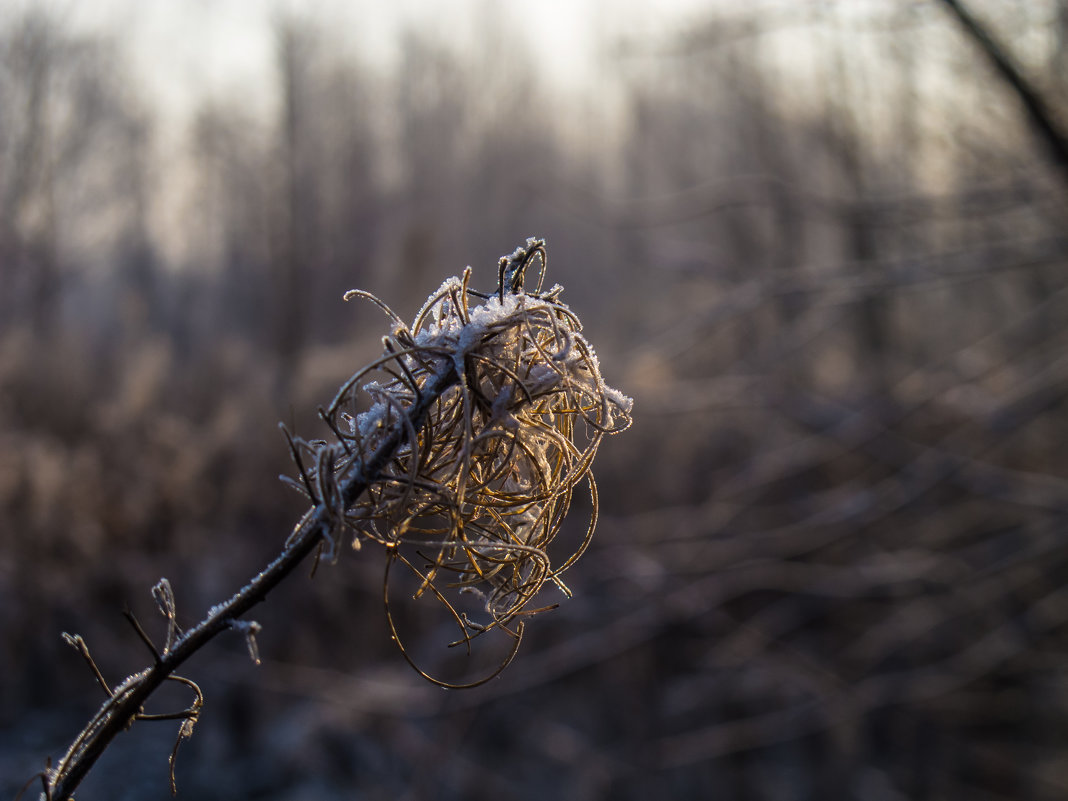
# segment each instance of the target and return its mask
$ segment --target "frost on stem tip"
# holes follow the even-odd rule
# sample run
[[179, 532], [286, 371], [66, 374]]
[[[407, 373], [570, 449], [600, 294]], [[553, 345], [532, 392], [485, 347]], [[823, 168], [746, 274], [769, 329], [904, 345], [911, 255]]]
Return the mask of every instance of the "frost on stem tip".
[[245, 636], [250, 658], [254, 664], [259, 665], [261, 664], [256, 637], [263, 628], [257, 621], [248, 621], [237, 619], [233, 619], [228, 622], [230, 628], [241, 633]]

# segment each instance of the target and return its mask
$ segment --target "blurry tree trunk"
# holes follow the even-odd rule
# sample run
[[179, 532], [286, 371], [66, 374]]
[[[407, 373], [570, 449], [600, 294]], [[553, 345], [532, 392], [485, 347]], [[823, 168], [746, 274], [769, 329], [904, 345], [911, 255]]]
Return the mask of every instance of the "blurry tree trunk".
[[283, 203], [281, 240], [275, 257], [276, 267], [273, 298], [274, 330], [274, 346], [280, 369], [277, 386], [282, 398], [299, 368], [304, 345], [306, 316], [306, 282], [310, 281], [312, 196], [302, 117], [303, 95], [306, 89], [302, 73], [306, 66], [309, 48], [305, 33], [291, 20], [280, 24], [278, 35], [278, 54], [282, 94], [282, 161]]
[[129, 210], [121, 236], [118, 267], [123, 296], [123, 322], [134, 336], [148, 326], [154, 325], [158, 315], [159, 299], [156, 290], [158, 267], [148, 223], [152, 199], [149, 189], [150, 157], [147, 132], [142, 121], [136, 121], [131, 132], [131, 151], [122, 165], [124, 187], [129, 196]]
[[[793, 277], [799, 274], [806, 257], [806, 226], [798, 195], [792, 188], [802, 184], [791, 154], [779, 139], [782, 130], [780, 112], [774, 105], [775, 91], [772, 85], [762, 85], [770, 76], [758, 69], [752, 69], [752, 78], [757, 90], [752, 97], [754, 125], [749, 133], [762, 171], [774, 181], [771, 195], [774, 244], [771, 255], [771, 268], [780, 275]], [[781, 332], [789, 331], [802, 316], [808, 301], [799, 293], [784, 293], [777, 298], [777, 325]]]
[[[833, 24], [831, 33], [835, 40], [828, 45], [831, 51], [827, 117], [828, 135], [832, 157], [843, 185], [844, 204], [842, 221], [846, 261], [855, 265], [855, 269], [877, 283], [878, 252], [871, 210], [866, 202], [868, 191], [865, 132], [858, 116], [862, 93], [856, 91], [859, 64], [847, 63], [845, 50], [849, 43], [849, 36], [838, 26]], [[886, 292], [873, 291], [864, 295], [857, 305], [856, 348], [860, 372], [873, 392], [883, 395], [889, 390], [887, 378], [888, 316]]]
[[49, 116], [49, 94], [55, 47], [50, 20], [32, 13], [24, 21], [15, 48], [14, 75], [24, 94], [22, 109], [13, 109], [10, 136], [15, 140], [11, 177], [5, 189], [0, 227], [0, 276], [6, 286], [24, 285], [27, 292], [23, 309], [18, 309], [19, 298], [14, 298], [16, 315], [24, 309], [38, 334], [46, 333], [53, 326], [59, 287], [58, 260], [56, 242], [56, 215], [51, 158], [53, 139]]
[[[888, 60], [892, 63], [897, 85], [893, 120], [894, 140], [892, 144], [889, 180], [892, 192], [906, 194], [915, 190], [919, 182], [917, 165], [922, 153], [924, 140], [920, 129], [919, 116], [921, 99], [919, 89], [917, 52], [923, 48], [912, 34], [918, 18], [917, 7], [911, 4], [904, 4], [895, 14], [894, 21], [903, 32], [888, 39], [888, 44], [891, 50]], [[916, 226], [902, 226], [901, 230], [895, 232], [895, 237], [900, 243], [903, 238], [907, 244], [916, 247]]]
[[[738, 104], [729, 117], [738, 128], [735, 139], [745, 143], [759, 174], [765, 176], [770, 203], [768, 223], [770, 230], [756, 227], [760, 221], [746, 210], [741, 211], [734, 233], [736, 245], [732, 248], [740, 254], [742, 264], [768, 266], [787, 286], [795, 283], [806, 256], [806, 228], [799, 197], [794, 187], [801, 185], [790, 149], [781, 141], [782, 119], [776, 103], [775, 80], [767, 59], [755, 49], [760, 45], [758, 39], [743, 51], [726, 48], [728, 57], [724, 68], [728, 83], [738, 94], [732, 99]], [[771, 330], [761, 331], [758, 316], [753, 314], [752, 329], [742, 334], [738, 359], [751, 358], [754, 343], [768, 342], [777, 337], [788, 339], [789, 333], [803, 316], [807, 301], [802, 292], [777, 293], [774, 300], [774, 317], [765, 323]], [[774, 367], [785, 374], [797, 379], [800, 363], [790, 359], [786, 364]], [[766, 358], [778, 360], [777, 349], [757, 349]], [[753, 231], [765, 231], [769, 241], [764, 241], [764, 234], [752, 237]]]

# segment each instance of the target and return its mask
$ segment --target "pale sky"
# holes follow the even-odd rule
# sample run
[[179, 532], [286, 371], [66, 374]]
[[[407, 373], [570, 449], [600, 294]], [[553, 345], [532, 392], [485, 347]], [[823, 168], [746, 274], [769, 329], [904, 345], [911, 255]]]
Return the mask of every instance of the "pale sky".
[[[501, 17], [506, 29], [526, 39], [525, 45], [535, 53], [538, 70], [557, 88], [567, 89], [596, 80], [601, 44], [623, 34], [650, 36], [678, 29], [691, 14], [721, 3], [708, 0], [428, 0], [211, 0], [48, 0], [78, 29], [121, 32], [141, 84], [156, 100], [154, 107], [183, 117], [203, 93], [238, 96], [253, 103], [266, 103], [273, 84], [272, 20], [281, 13], [293, 11], [327, 21], [332, 32], [370, 65], [388, 68], [398, 55], [392, 50], [396, 32], [417, 23], [459, 47], [477, 46], [478, 20], [488, 14]], [[9, 10], [25, 6], [35, 0], [0, 0], [0, 9]]]

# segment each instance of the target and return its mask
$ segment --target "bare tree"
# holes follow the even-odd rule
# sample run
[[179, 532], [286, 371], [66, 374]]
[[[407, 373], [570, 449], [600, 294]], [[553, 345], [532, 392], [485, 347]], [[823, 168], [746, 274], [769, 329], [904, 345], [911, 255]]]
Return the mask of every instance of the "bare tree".
[[151, 133], [147, 114], [120, 84], [117, 48], [110, 40], [72, 34], [46, 9], [27, 10], [0, 38], [0, 98], [5, 110], [0, 121], [0, 277], [6, 289], [0, 302], [6, 321], [28, 320], [40, 334], [54, 329], [64, 286], [85, 266], [97, 259], [102, 261], [137, 238], [142, 261], [148, 250], [145, 234], [151, 199], [147, 181]]
[[6, 293], [15, 302], [10, 312], [24, 304], [35, 327], [42, 331], [51, 325], [59, 285], [55, 196], [56, 133], [54, 118], [53, 84], [64, 46], [55, 22], [44, 12], [31, 12], [24, 16], [17, 27], [9, 32], [3, 50], [11, 88], [4, 106], [14, 113], [4, 115], [3, 122], [7, 166], [0, 207], [0, 260], [3, 281], [8, 287], [25, 286], [25, 296]]

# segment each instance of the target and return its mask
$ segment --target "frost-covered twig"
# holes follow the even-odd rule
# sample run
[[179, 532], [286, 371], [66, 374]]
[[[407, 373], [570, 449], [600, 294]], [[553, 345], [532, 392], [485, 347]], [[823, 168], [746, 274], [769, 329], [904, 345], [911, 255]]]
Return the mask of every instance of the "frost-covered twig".
[[[419, 594], [440, 601], [458, 624], [464, 644], [492, 628], [515, 637], [515, 647], [496, 673], [514, 656], [523, 628], [515, 619], [540, 611], [529, 606], [546, 581], [566, 590], [559, 577], [583, 552], [596, 524], [597, 497], [590, 467], [601, 437], [629, 426], [631, 401], [604, 383], [592, 348], [581, 334], [578, 318], [558, 299], [562, 288], [524, 292], [525, 273], [538, 261], [545, 272], [545, 242], [532, 239], [500, 262], [498, 292], [487, 295], [469, 289], [470, 271], [447, 281], [429, 298], [410, 328], [380, 300], [360, 291], [348, 295], [369, 298], [388, 313], [393, 324], [381, 357], [351, 377], [322, 416], [333, 434], [333, 441], [288, 438], [301, 481], [289, 481], [308, 496], [312, 504], [274, 561], [227, 601], [211, 608], [203, 621], [183, 634], [177, 628], [171, 585], [163, 579], [152, 591], [168, 623], [165, 646], [159, 650], [132, 616], [128, 616], [153, 656], [153, 664], [109, 689], [80, 637], [69, 638], [93, 668], [109, 697], [57, 764], [42, 773], [46, 800], [65, 801], [117, 734], [139, 719], [183, 719], [178, 741], [190, 735], [204, 698], [196, 685], [175, 672], [193, 654], [219, 633], [232, 627], [245, 633], [254, 662], [258, 660], [254, 637], [260, 625], [241, 618], [311, 553], [336, 559], [340, 536], [347, 531], [355, 548], [365, 541], [383, 546], [386, 556], [385, 605], [391, 631], [409, 662], [389, 609], [389, 575], [398, 561], [420, 580]], [[593, 506], [585, 537], [570, 557], [553, 567], [546, 550], [561, 526], [575, 486], [587, 482]], [[196, 697], [189, 709], [172, 715], [145, 715], [142, 704], [165, 681], [177, 681], [191, 687]], [[481, 594], [490, 620], [480, 624], [459, 611], [447, 597], [451, 590]], [[416, 547], [421, 563], [404, 553], [401, 547]], [[459, 686], [436, 679], [417, 667], [422, 675], [445, 686]], [[485, 302], [471, 307], [472, 296]]]
[[[146, 699], [194, 653], [257, 604], [306, 557], [314, 551], [331, 525], [331, 509], [319, 504], [308, 514], [289, 540], [283, 551], [261, 572], [226, 602], [212, 608], [209, 615], [196, 626], [177, 639], [171, 648], [158, 655], [152, 666], [130, 677], [120, 684], [53, 769], [46, 774], [46, 798], [56, 801], [65, 801], [117, 734], [126, 728], [139, 714]], [[366, 490], [370, 476], [374, 476], [392, 456], [402, 438], [400, 425], [361, 466], [356, 466], [338, 484], [345, 498], [354, 498]], [[416, 427], [438, 395], [458, 380], [454, 372], [446, 371], [424, 391], [423, 401], [409, 412], [409, 421]]]

